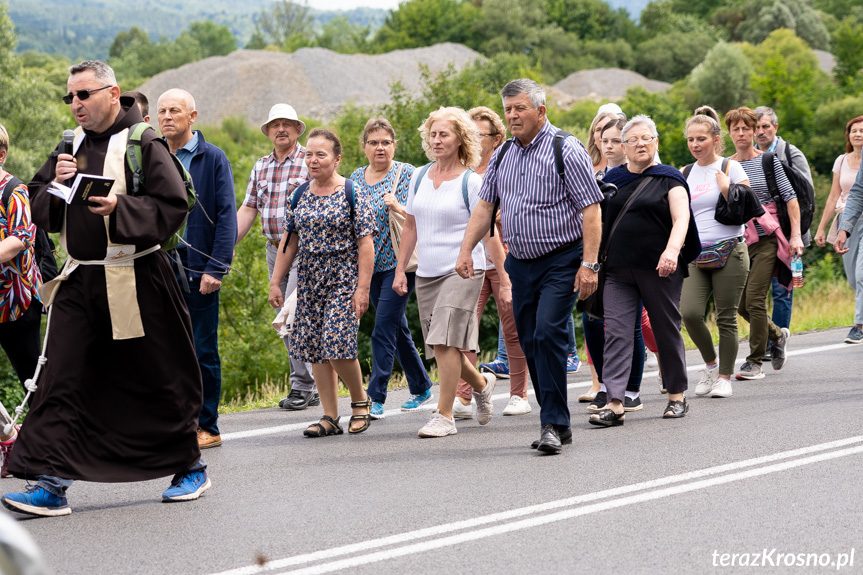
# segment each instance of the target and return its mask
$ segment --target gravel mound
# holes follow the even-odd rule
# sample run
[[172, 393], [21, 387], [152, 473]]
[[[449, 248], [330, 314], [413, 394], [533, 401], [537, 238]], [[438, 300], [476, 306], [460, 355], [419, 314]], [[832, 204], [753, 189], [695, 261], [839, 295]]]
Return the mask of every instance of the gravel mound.
[[589, 99], [594, 100], [618, 100], [625, 97], [627, 89], [634, 86], [642, 86], [649, 92], [657, 92], [666, 90], [672, 87], [670, 83], [652, 80], [633, 71], [615, 68], [600, 68], [589, 70], [583, 70], [573, 73], [553, 86], [575, 100]]
[[445, 43], [433, 46], [407, 50], [399, 50], [380, 55], [340, 54], [324, 48], [303, 48], [291, 54], [264, 50], [238, 50], [226, 56], [209, 58], [158, 74], [138, 88], [150, 99], [154, 118], [156, 101], [163, 92], [171, 88], [184, 88], [195, 97], [201, 124], [218, 123], [230, 116], [242, 116], [254, 125], [264, 122], [271, 106], [279, 101], [291, 104], [300, 115], [328, 121], [348, 102], [362, 106], [377, 106], [388, 102], [391, 84], [398, 80], [411, 92], [420, 93], [420, 64], [427, 66], [434, 72], [452, 63], [459, 70], [482, 55], [460, 44]]
[[821, 70], [830, 75], [832, 74], [836, 65], [836, 58], [832, 53], [821, 50], [812, 50], [818, 60], [819, 66]]

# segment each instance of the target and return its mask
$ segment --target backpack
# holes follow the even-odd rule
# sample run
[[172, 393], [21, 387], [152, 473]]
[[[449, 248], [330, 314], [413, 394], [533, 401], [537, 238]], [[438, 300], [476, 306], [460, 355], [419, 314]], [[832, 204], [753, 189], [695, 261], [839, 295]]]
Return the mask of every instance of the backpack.
[[[462, 177], [462, 195], [465, 206], [470, 214], [470, 207], [468, 189], [468, 181], [470, 174], [474, 173], [474, 169], [468, 168]], [[434, 162], [432, 162], [422, 167], [419, 173], [417, 180], [417, 188], [416, 186], [415, 195], [419, 188], [419, 184], [426, 173]]]
[[[354, 189], [354, 183], [350, 178], [346, 178], [345, 183], [345, 194], [350, 210], [350, 218], [352, 225], [355, 220], [355, 205], [356, 203]], [[309, 188], [311, 181], [306, 181], [295, 190], [290, 203], [291, 211], [295, 210], [301, 198]], [[283, 248], [283, 253], [286, 251], [288, 243], [294, 230], [294, 222], [287, 228], [287, 238]]]
[[[815, 212], [815, 196], [813, 186], [803, 174], [790, 163], [790, 146], [786, 141], [785, 152], [786, 160], [779, 158], [784, 172], [794, 190], [799, 204], [801, 236], [804, 237], [809, 232]], [[776, 204], [780, 227], [788, 240], [791, 236], [791, 224], [788, 216], [786, 204], [782, 199], [777, 185], [773, 159], [777, 154], [771, 152], [762, 154], [762, 165], [770, 193]]]
[[[563, 130], [559, 130], [554, 137], [553, 148], [556, 171], [561, 179], [565, 181], [565, 168], [562, 150], [564, 140], [568, 137], [573, 135]], [[495, 171], [497, 171], [502, 161], [503, 157], [513, 142], [513, 138], [509, 138], [502, 146], [498, 154], [495, 164]], [[500, 197], [496, 198], [493, 206], [490, 229], [490, 235], [494, 236], [496, 218], [500, 203]]]
[[[136, 196], [146, 184], [142, 167], [142, 136], [147, 129], [154, 129], [149, 124], [142, 122], [134, 125], [130, 129], [127, 145], [126, 159], [133, 176], [133, 187], [131, 195]], [[184, 237], [189, 215], [197, 204], [197, 198], [194, 188], [191, 175], [176, 156], [171, 152], [171, 160], [182, 179], [186, 190], [187, 200], [187, 214], [178, 230], [176, 230], [173, 236], [161, 244], [163, 251], [170, 251], [176, 248]], [[213, 221], [200, 206], [205, 216], [211, 225], [215, 226]]]
[[[54, 254], [56, 248], [53, 242], [46, 232], [42, 229], [37, 227], [34, 239], [35, 259], [40, 271], [42, 277], [43, 283], [47, 283], [57, 277], [59, 273]], [[16, 187], [23, 184], [21, 180], [13, 176], [7, 183], [2, 194], [2, 203], [4, 207], [7, 207], [13, 191]]]

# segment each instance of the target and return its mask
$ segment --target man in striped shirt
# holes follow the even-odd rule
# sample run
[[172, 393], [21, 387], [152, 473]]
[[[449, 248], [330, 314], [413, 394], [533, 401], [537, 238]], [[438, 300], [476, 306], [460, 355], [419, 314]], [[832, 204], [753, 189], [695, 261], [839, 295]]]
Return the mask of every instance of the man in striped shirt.
[[[558, 129], [547, 120], [544, 90], [533, 80], [521, 79], [509, 82], [501, 91], [507, 124], [513, 136], [512, 145], [498, 149], [490, 161], [480, 194], [480, 201], [471, 218], [455, 270], [463, 277], [472, 277], [471, 250], [489, 229], [495, 200], [501, 201], [502, 238], [510, 250], [505, 264], [513, 285], [513, 306], [518, 334], [526, 355], [530, 375], [541, 410], [541, 437], [531, 445], [546, 453], [555, 454], [572, 441], [567, 395], [566, 349], [567, 345], [566, 325], [578, 291], [585, 298], [597, 288], [597, 258], [601, 232], [599, 203], [602, 195], [593, 176], [591, 161], [583, 145], [573, 137], [567, 137], [562, 144], [563, 175], [559, 174], [555, 164], [554, 142]], [[499, 161], [497, 155], [508, 149]]]
[[[238, 227], [237, 244], [249, 232], [258, 214], [261, 214], [262, 233], [266, 239], [266, 257], [269, 278], [272, 275], [279, 244], [283, 231], [283, 223], [286, 207], [298, 187], [309, 179], [308, 170], [305, 164], [305, 148], [297, 142], [306, 128], [291, 105], [279, 103], [271, 108], [267, 121], [262, 124], [261, 130], [271, 141], [274, 147], [272, 153], [258, 160], [252, 169], [245, 198], [237, 213]], [[289, 396], [279, 402], [280, 407], [291, 410], [302, 410], [320, 404], [310, 364], [290, 359], [291, 390]], [[297, 288], [297, 257], [291, 269], [280, 283], [284, 300]], [[283, 338], [285, 346], [290, 354], [289, 336]]]

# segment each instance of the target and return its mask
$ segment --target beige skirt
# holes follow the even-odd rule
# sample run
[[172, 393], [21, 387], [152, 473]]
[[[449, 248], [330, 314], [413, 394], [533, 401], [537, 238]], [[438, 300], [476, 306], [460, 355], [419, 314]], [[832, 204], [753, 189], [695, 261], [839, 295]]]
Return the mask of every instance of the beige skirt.
[[434, 357], [433, 345], [443, 345], [476, 352], [478, 345], [478, 324], [476, 314], [477, 305], [484, 278], [484, 271], [474, 269], [475, 279], [462, 279], [456, 272], [445, 276], [428, 278], [416, 277], [416, 291], [419, 313], [425, 346], [425, 355], [428, 360]]

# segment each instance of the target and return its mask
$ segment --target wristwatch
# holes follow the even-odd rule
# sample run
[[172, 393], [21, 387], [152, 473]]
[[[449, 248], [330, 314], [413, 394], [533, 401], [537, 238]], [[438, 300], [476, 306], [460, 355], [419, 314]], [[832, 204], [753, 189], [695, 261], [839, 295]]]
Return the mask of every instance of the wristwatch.
[[599, 272], [601, 268], [601, 264], [597, 262], [589, 263], [591, 262], [586, 262], [582, 261], [581, 266], [589, 269], [596, 273], [598, 273]]

